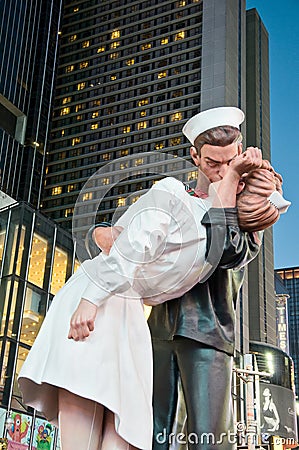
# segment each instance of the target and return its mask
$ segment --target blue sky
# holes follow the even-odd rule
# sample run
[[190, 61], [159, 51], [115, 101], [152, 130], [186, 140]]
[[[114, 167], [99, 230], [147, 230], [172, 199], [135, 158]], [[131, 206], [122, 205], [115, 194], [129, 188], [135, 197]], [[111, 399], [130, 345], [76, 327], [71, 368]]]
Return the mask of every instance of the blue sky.
[[273, 166], [282, 174], [284, 181], [284, 196], [293, 203], [286, 214], [281, 216], [280, 220], [274, 226], [274, 263], [276, 268], [299, 266], [299, 116], [298, 112], [299, 106], [299, 33], [298, 29], [299, 17], [299, 0], [286, 0], [282, 2], [278, 0], [247, 0], [247, 9], [256, 8], [269, 34], [270, 68], [271, 149]]

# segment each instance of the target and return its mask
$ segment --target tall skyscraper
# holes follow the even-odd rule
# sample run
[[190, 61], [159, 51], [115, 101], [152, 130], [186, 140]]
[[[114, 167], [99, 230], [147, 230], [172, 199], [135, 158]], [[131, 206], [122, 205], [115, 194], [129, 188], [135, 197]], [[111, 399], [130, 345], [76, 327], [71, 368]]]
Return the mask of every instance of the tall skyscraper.
[[61, 0], [33, 0], [17, 1], [3, 0], [0, 5], [0, 160], [1, 182], [0, 189], [13, 198], [31, 203], [35, 207], [39, 206], [45, 162], [45, 153], [47, 144], [50, 118], [50, 103], [52, 95], [57, 48], [57, 42], [61, 5]]
[[[261, 147], [265, 159], [271, 160], [270, 145], [270, 115], [269, 92], [269, 45], [268, 34], [256, 10], [247, 10], [246, 31], [246, 118], [246, 144]], [[250, 288], [248, 292], [249, 312], [249, 340], [265, 342], [276, 346], [276, 303], [274, 281], [273, 238], [272, 228], [264, 231], [263, 244], [259, 256], [249, 265], [248, 280]]]
[[[182, 137], [181, 129], [186, 120], [195, 113], [212, 106], [235, 105], [245, 109], [245, 0], [213, 0], [127, 1], [99, 2], [95, 0], [85, 3], [65, 1], [52, 133], [43, 206], [45, 212], [67, 228], [71, 227], [73, 208], [79, 192], [86, 181], [98, 168], [121, 157], [129, 158], [120, 162], [118, 171], [126, 170], [129, 160], [132, 165], [143, 170], [145, 162], [140, 153], [149, 151], [165, 153], [181, 157], [189, 157], [189, 143]], [[152, 185], [153, 176], [145, 175], [143, 171], [136, 179], [123, 181], [112, 188], [102, 204], [102, 219], [109, 219], [116, 206], [122, 205], [129, 194], [146, 189]], [[113, 185], [113, 177], [107, 176], [102, 182]], [[187, 178], [196, 177], [196, 171], [191, 170]], [[91, 191], [85, 198], [92, 202]]]
[[299, 351], [298, 347], [299, 335], [299, 267], [292, 267], [290, 268], [285, 268], [277, 269], [275, 272], [281, 277], [289, 295], [288, 303], [288, 327], [289, 347], [290, 355], [294, 361], [295, 377], [296, 392], [298, 396], [299, 390]]

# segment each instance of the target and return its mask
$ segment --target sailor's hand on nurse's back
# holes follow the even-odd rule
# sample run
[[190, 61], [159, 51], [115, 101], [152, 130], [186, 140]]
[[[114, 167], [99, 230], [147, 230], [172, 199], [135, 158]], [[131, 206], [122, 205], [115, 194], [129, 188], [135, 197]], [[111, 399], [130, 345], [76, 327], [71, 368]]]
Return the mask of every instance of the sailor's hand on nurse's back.
[[97, 311], [97, 306], [85, 299], [81, 299], [81, 300], [77, 308], [71, 317], [69, 333], [68, 334], [68, 339], [73, 339], [76, 341], [83, 340], [89, 336], [94, 329], [94, 325]]
[[259, 168], [262, 164], [262, 153], [260, 149], [256, 147], [247, 147], [246, 151], [237, 156], [231, 161], [229, 166], [231, 171], [232, 170], [235, 172], [240, 176], [241, 176], [252, 170]]
[[113, 226], [109, 227], [98, 227], [94, 229], [93, 234], [93, 239], [97, 246], [107, 255], [108, 255], [113, 244], [123, 229], [122, 227], [116, 226]]

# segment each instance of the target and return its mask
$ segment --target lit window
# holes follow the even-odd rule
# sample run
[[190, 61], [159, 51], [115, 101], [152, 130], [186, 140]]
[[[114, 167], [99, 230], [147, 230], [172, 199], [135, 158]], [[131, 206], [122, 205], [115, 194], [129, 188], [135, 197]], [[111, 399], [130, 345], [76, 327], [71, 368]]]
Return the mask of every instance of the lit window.
[[70, 107], [66, 107], [62, 109], [61, 108], [60, 115], [61, 116], [66, 115], [70, 113]]
[[125, 198], [122, 197], [116, 200], [118, 201], [116, 202], [118, 207], [121, 206], [125, 206], [126, 202]]
[[[28, 280], [34, 284], [42, 288], [43, 286], [45, 271], [46, 264], [47, 242], [44, 238], [34, 232], [31, 249], [30, 258], [30, 263], [29, 267]], [[31, 305], [29, 307], [25, 305], [25, 309], [27, 310], [27, 314], [31, 311], [35, 314], [34, 306], [33, 308], [34, 302], [31, 302]]]
[[137, 125], [138, 130], [147, 128], [147, 121], [141, 121], [143, 122], [139, 122]]
[[81, 138], [80, 137], [76, 137], [72, 139], [72, 146], [73, 146], [81, 142]]
[[142, 111], [140, 111], [140, 115], [141, 117], [145, 117], [147, 114], [148, 113], [144, 110]]
[[101, 100], [98, 99], [93, 101], [93, 106], [100, 106], [101, 104]]
[[110, 54], [110, 59], [117, 59], [119, 55], [119, 53], [117, 52], [113, 53]]
[[75, 42], [73, 41], [77, 40], [77, 35], [75, 34], [76, 35], [71, 35], [68, 40], [70, 42]]
[[126, 163], [121, 163], [120, 165], [120, 169], [123, 170], [128, 168], [128, 162], [124, 162]]
[[135, 59], [133, 58], [131, 59], [130, 59], [126, 61], [126, 65], [130, 66], [135, 64]]
[[62, 99], [62, 104], [65, 104], [71, 102], [71, 97], [66, 97]]
[[129, 133], [131, 131], [131, 127], [130, 126], [126, 126], [124, 127], [123, 128], [123, 133]]
[[111, 43], [110, 48], [113, 49], [118, 48], [116, 47], [120, 46], [120, 41], [115, 41]]
[[65, 208], [64, 215], [66, 217], [68, 217], [72, 215], [74, 210], [73, 208], [67, 208], [66, 210]]
[[117, 78], [117, 76], [115, 75], [111, 75], [111, 77], [110, 77], [112, 81], [116, 80]]
[[196, 180], [198, 177], [198, 173], [195, 169], [195, 171], [192, 171], [188, 173], [187, 178], [188, 181]]
[[151, 48], [151, 43], [146, 43], [142, 45], [141, 46], [141, 50], [146, 50]]
[[61, 129], [61, 136], [64, 136], [65, 132], [64, 128], [62, 131]]
[[103, 177], [102, 184], [104, 185], [108, 185], [110, 182], [110, 178], [106, 178], [108, 177], [104, 178]]
[[176, 2], [176, 7], [182, 7], [186, 5], [186, 1], [184, 0], [180, 0]]
[[77, 185], [75, 184], [71, 184], [67, 186], [67, 192], [71, 192], [77, 189]]
[[67, 67], [66, 65], [65, 72], [67, 73], [72, 72], [74, 69], [74, 65], [68, 65]]
[[132, 197], [132, 201], [131, 199], [132, 203], [135, 203], [140, 197], [140, 195], [136, 196], [133, 198]]
[[81, 114], [76, 116], [76, 120], [79, 121], [83, 120], [83, 115]]
[[181, 138], [179, 137], [175, 137], [176, 138], [172, 138], [170, 141], [171, 146], [173, 146], [180, 145], [181, 143]]
[[80, 69], [87, 68], [89, 66], [89, 62], [88, 61], [84, 61], [80, 63]]
[[79, 7], [75, 7], [73, 10], [73, 12], [78, 12], [79, 11]]
[[161, 71], [163, 72], [159, 72], [158, 75], [158, 79], [159, 79], [163, 78], [167, 76], [167, 71]]
[[100, 53], [105, 51], [105, 46], [102, 46], [97, 49], [97, 53]]
[[102, 156], [103, 160], [110, 160], [111, 155], [109, 154], [111, 153], [104, 153]]
[[162, 39], [161, 40], [161, 45], [163, 45], [168, 44], [169, 40], [167, 37]]
[[98, 111], [94, 111], [92, 114], [92, 118], [97, 118], [99, 116], [99, 112]]
[[125, 149], [121, 150], [120, 154], [122, 155], [120, 156], [125, 156], [129, 154], [129, 149]]
[[175, 37], [175, 41], [180, 40], [185, 38], [185, 31], [183, 30], [181, 31], [180, 31], [177, 33], [176, 33]]
[[173, 99], [174, 98], [179, 97], [183, 95], [183, 91], [179, 90], [178, 91], [174, 91], [172, 94]]
[[150, 101], [146, 98], [139, 100], [137, 103], [138, 106], [143, 106], [148, 104], [149, 102]]
[[77, 104], [75, 108], [76, 113], [77, 112], [83, 110], [81, 109], [85, 109], [86, 105], [85, 103], [81, 104]]
[[143, 164], [144, 163], [144, 159], [143, 158], [139, 158], [135, 160], [135, 166], [138, 166]]
[[165, 148], [164, 147], [164, 146], [163, 142], [160, 142], [155, 144], [155, 149], [158, 150]]
[[[52, 273], [50, 290], [52, 294], [56, 294], [61, 287], [65, 284], [67, 272], [67, 253], [60, 248], [59, 247], [55, 247]], [[64, 211], [70, 211], [68, 209]]]
[[90, 125], [92, 126], [89, 128], [93, 129], [91, 130], [98, 129], [98, 123], [94, 123]]
[[178, 67], [177, 67], [173, 69], [173, 73], [176, 75], [180, 74], [181, 73], [181, 69]]
[[62, 193], [62, 187], [60, 186], [55, 186], [57, 187], [53, 187], [52, 190], [51, 195], [58, 195]]
[[90, 41], [88, 40], [84, 41], [82, 44], [82, 48], [86, 48], [90, 46]]
[[177, 112], [173, 114], [172, 113], [171, 118], [172, 123], [173, 121], [177, 121], [182, 120], [183, 116], [182, 118], [182, 114], [181, 112]]
[[85, 82], [80, 82], [82, 83], [78, 83], [77, 86], [77, 90], [81, 90], [85, 88], [86, 84]]
[[91, 192], [86, 192], [88, 193], [84, 193], [82, 197], [83, 202], [84, 201], [91, 200], [93, 197], [93, 193]]
[[111, 33], [111, 39], [116, 39], [120, 37], [120, 30], [116, 29]]

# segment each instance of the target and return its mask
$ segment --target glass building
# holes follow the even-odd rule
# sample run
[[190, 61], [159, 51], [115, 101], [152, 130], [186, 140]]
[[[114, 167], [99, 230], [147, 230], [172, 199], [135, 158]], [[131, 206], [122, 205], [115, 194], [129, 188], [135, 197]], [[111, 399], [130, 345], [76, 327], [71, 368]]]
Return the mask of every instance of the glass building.
[[2, 0], [0, 6], [0, 155], [0, 170], [1, 174], [0, 189], [17, 200], [23, 200], [39, 208], [44, 171], [46, 152], [51, 114], [51, 104], [54, 82], [55, 66], [57, 54], [58, 32], [62, 0]]
[[[4, 427], [6, 412], [10, 412], [10, 417], [15, 418], [18, 414], [24, 419], [24, 423], [29, 423], [29, 415], [35, 417], [33, 410], [23, 405], [17, 382], [19, 370], [37, 334], [54, 295], [60, 289], [71, 274], [76, 270], [78, 263], [75, 258], [74, 245], [70, 235], [61, 229], [53, 222], [24, 203], [16, 203], [0, 211], [0, 349], [1, 353], [0, 362], [0, 423], [2, 435], [6, 435]], [[31, 438], [41, 424], [41, 417], [33, 421], [31, 416], [30, 425], [20, 443], [28, 444]], [[14, 440], [14, 435], [7, 434], [8, 438]], [[51, 440], [55, 430], [51, 426]]]

